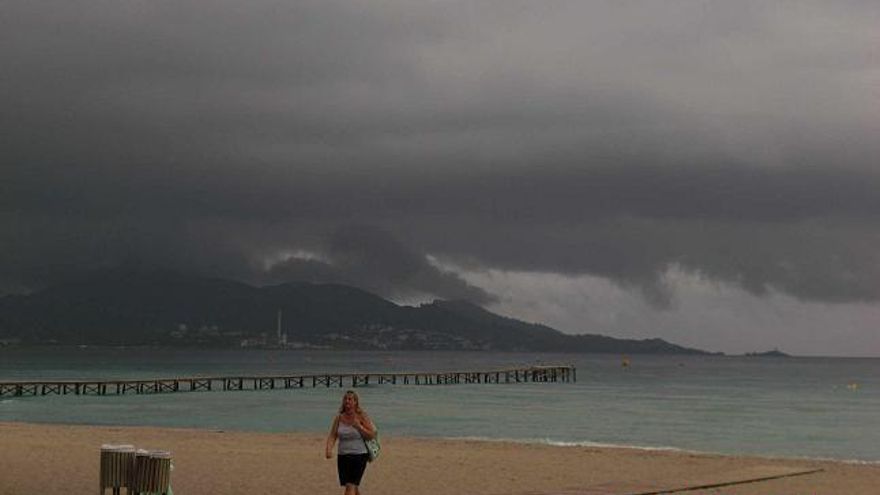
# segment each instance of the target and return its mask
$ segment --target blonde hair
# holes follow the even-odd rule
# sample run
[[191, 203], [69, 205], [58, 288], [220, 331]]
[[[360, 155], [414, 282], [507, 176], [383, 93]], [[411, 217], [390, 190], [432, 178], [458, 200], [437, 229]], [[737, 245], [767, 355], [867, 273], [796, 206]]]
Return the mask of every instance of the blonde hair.
[[345, 412], [345, 401], [346, 397], [350, 396], [354, 398], [354, 412], [359, 415], [365, 417], [367, 416], [364, 410], [360, 407], [359, 398], [358, 394], [352, 390], [348, 390], [343, 394], [342, 402], [340, 406], [339, 413], [341, 414]]

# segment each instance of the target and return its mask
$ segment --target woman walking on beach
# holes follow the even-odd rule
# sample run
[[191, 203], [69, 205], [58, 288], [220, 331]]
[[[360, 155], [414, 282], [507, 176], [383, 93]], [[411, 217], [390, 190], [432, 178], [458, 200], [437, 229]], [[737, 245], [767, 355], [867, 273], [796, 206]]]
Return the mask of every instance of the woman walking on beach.
[[327, 459], [331, 459], [334, 445], [338, 442], [337, 459], [337, 466], [340, 485], [345, 487], [344, 495], [359, 495], [359, 485], [369, 458], [365, 440], [375, 438], [376, 430], [374, 424], [360, 406], [358, 394], [350, 390], [344, 394], [339, 412], [334, 419], [326, 442], [325, 455]]

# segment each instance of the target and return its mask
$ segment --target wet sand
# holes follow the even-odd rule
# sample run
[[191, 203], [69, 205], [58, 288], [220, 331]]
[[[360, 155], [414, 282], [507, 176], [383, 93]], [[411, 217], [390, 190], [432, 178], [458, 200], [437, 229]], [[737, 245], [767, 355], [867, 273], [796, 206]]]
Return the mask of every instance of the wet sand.
[[[845, 494], [876, 494], [880, 488], [880, 465], [753, 457], [725, 456], [615, 448], [568, 447], [484, 441], [424, 439], [384, 435], [382, 457], [368, 466], [361, 489], [363, 495], [449, 494], [591, 495], [605, 493], [644, 493], [791, 474], [801, 471], [820, 469], [817, 473], [682, 492], [689, 494], [747, 494], [764, 495]], [[261, 433], [142, 427], [120, 427], [0, 423], [0, 495], [50, 493], [95, 493], [98, 489], [100, 446], [105, 443], [130, 443], [140, 448], [170, 450], [174, 456], [173, 489], [178, 495], [255, 494], [342, 494], [336, 479], [335, 461], [323, 458], [324, 436], [312, 433]]]

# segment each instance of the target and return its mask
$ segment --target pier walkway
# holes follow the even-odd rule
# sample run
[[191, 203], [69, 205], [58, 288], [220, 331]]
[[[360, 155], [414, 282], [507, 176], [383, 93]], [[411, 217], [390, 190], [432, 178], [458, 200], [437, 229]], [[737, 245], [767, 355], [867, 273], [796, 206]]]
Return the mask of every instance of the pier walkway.
[[528, 382], [552, 383], [576, 381], [576, 369], [571, 366], [534, 366], [532, 367], [482, 371], [361, 373], [332, 373], [267, 376], [224, 376], [171, 378], [136, 380], [73, 380], [51, 381], [0, 381], [0, 397], [44, 396], [49, 395], [97, 395], [153, 394], [178, 392], [289, 389], [323, 386], [356, 387], [372, 385], [445, 385], [468, 384], [508, 384]]

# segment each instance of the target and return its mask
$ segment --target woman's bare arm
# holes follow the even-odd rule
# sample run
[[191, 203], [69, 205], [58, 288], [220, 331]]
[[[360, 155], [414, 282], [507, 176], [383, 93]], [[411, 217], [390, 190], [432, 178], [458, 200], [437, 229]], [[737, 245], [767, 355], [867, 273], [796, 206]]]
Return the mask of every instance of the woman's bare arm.
[[339, 419], [339, 415], [335, 416], [329, 433], [326, 441], [325, 450], [325, 457], [328, 459], [332, 458], [333, 448], [337, 440], [338, 432], [337, 434]]

